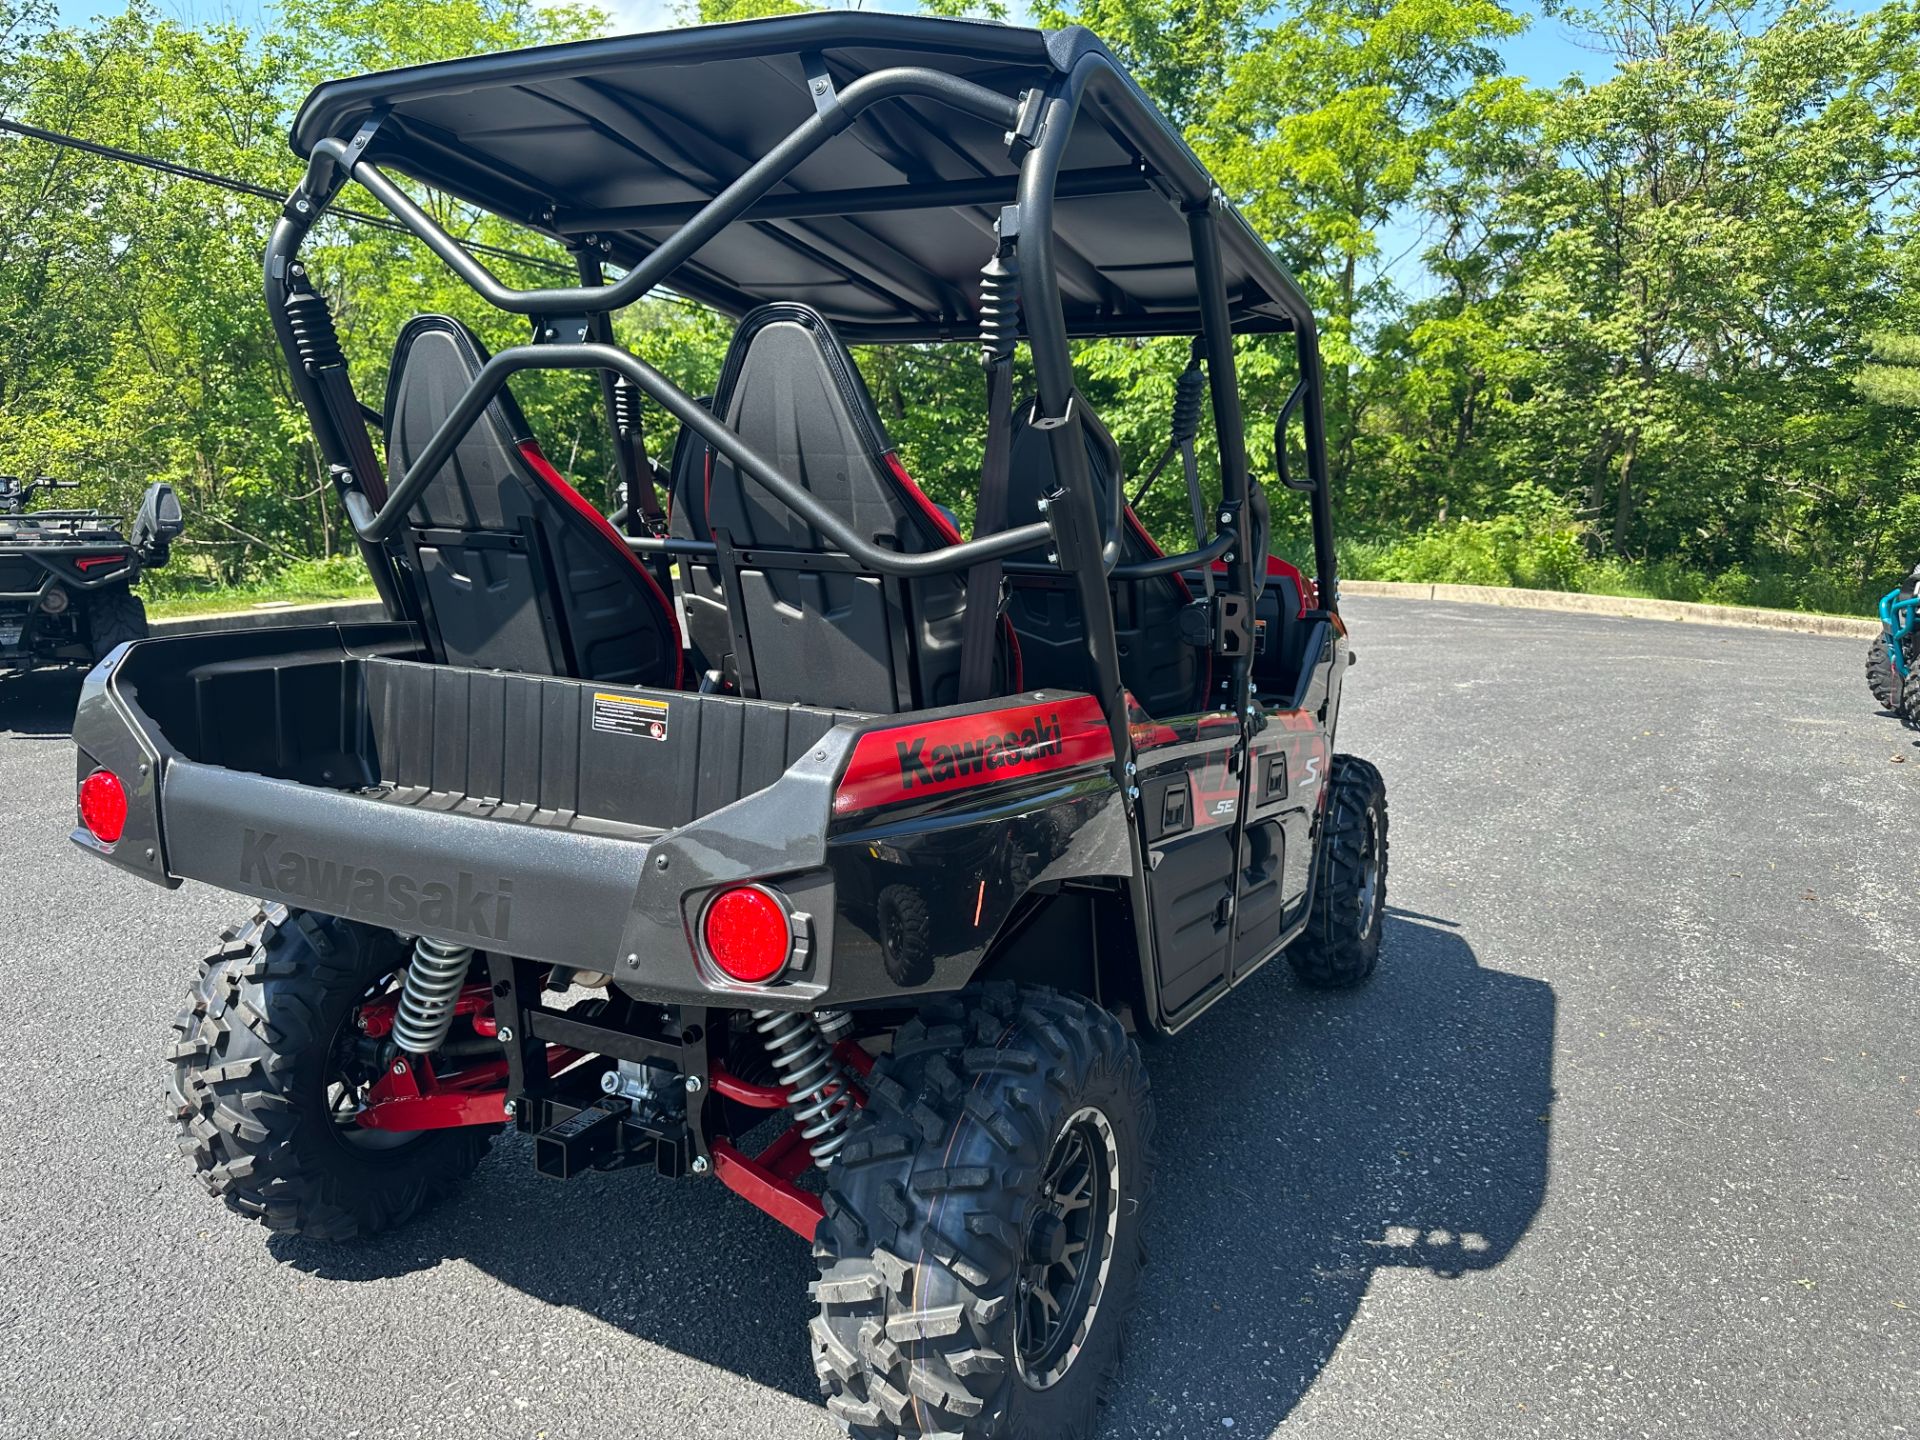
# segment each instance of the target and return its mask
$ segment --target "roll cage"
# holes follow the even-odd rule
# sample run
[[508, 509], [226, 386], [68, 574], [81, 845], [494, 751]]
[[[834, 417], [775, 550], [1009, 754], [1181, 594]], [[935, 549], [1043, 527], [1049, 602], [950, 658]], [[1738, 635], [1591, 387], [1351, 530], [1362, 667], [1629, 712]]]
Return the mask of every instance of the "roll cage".
[[[1235, 332], [1292, 332], [1299, 380], [1275, 422], [1281, 480], [1309, 494], [1320, 604], [1338, 605], [1315, 324], [1304, 296], [1174, 131], [1096, 38], [1080, 27], [1047, 32], [935, 19], [836, 13], [694, 28], [447, 62], [319, 86], [300, 112], [290, 138], [309, 166], [274, 228], [265, 257], [266, 297], [299, 394], [390, 614], [416, 619], [384, 543], [511, 374], [532, 369], [597, 370], [627, 504], [627, 544], [640, 554], [711, 555], [713, 544], [644, 533], [638, 504], [645, 481], [630, 388], [650, 398], [838, 548], [844, 563], [887, 578], [958, 572], [1044, 546], [1074, 582], [1098, 701], [1111, 733], [1117, 775], [1131, 751], [1109, 583], [1226, 562], [1218, 653], [1230, 660], [1229, 703], [1242, 716], [1252, 713], [1252, 605], [1264, 578], [1264, 503], [1250, 477], [1233, 346]], [[903, 554], [866, 540], [652, 365], [612, 342], [611, 316], [665, 284], [736, 317], [771, 298], [806, 298], [856, 342], [985, 338], [977, 263], [1017, 265], [1018, 337], [1028, 340], [1038, 398], [1026, 422], [1047, 432], [1061, 490], [1042, 519], [1007, 525], [935, 552]], [[489, 304], [532, 321], [533, 340], [493, 355], [407, 471], [386, 485], [327, 316], [297, 257], [305, 237], [350, 179], [369, 192]], [[1070, 344], [1074, 337], [1196, 335], [1208, 376], [1223, 488], [1213, 536], [1188, 553], [1118, 565], [1119, 492], [1102, 515], [1081, 435]], [[506, 286], [387, 175], [388, 167], [553, 238], [575, 255], [579, 285], [523, 290]], [[1283, 428], [1296, 411], [1302, 422], [1306, 475], [1287, 474]], [[743, 120], [732, 98], [765, 97]], [[626, 268], [608, 284], [606, 261]]]

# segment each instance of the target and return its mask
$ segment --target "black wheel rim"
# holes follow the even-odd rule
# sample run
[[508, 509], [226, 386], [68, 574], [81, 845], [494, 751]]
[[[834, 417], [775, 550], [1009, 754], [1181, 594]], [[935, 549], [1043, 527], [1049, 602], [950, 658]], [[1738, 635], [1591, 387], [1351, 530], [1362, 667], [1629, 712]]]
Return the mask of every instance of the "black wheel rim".
[[1119, 1153], [1112, 1125], [1101, 1111], [1090, 1106], [1075, 1113], [1060, 1131], [1043, 1172], [1038, 1203], [1026, 1226], [1016, 1300], [1016, 1350], [1020, 1377], [1032, 1389], [1048, 1389], [1064, 1377], [1087, 1342], [1098, 1313], [1114, 1255], [1121, 1180]]
[[1375, 811], [1369, 808], [1366, 814], [1361, 861], [1360, 905], [1361, 909], [1362, 939], [1370, 936], [1376, 924], [1379, 907], [1379, 889], [1378, 820]]

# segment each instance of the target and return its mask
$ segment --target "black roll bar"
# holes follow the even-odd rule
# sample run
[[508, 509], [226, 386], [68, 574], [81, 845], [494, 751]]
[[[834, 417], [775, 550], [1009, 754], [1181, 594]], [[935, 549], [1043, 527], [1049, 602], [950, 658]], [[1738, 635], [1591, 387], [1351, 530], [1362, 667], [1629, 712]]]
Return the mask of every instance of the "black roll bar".
[[766, 491], [862, 566], [879, 574], [909, 578], [945, 573], [1028, 549], [1052, 539], [1052, 528], [1043, 521], [920, 555], [890, 551], [870, 543], [805, 489], [793, 483], [714, 415], [645, 362], [616, 346], [579, 343], [518, 346], [492, 356], [376, 513], [364, 494], [350, 490], [342, 495], [355, 534], [368, 543], [381, 543], [395, 532], [424, 489], [513, 374], [528, 369], [602, 369], [620, 373], [730, 459]]
[[[1139, 581], [1181, 572], [1217, 560], [1232, 548], [1239, 537], [1228, 529], [1200, 549], [1162, 556], [1146, 561], [1117, 564], [1109, 574], [1111, 580], [1123, 582]], [[673, 537], [625, 536], [628, 547], [637, 554], [679, 556], [696, 559], [714, 559], [720, 549], [714, 542]], [[1038, 576], [1059, 576], [1068, 573], [1056, 563], [1008, 561], [1003, 562], [1003, 570], [1010, 574]], [[1028, 526], [1029, 531], [1040, 527]]]
[[940, 71], [919, 67], [896, 67], [870, 73], [851, 83], [697, 211], [689, 221], [613, 285], [604, 287], [563, 287], [520, 291], [504, 285], [372, 163], [349, 157], [349, 143], [333, 137], [314, 144], [309, 165], [309, 182], [329, 183], [336, 168], [358, 181], [478, 294], [501, 311], [530, 315], [565, 314], [621, 309], [638, 300], [775, 186], [824, 143], [850, 126], [861, 112], [884, 99], [920, 97], [939, 101], [1010, 129], [1016, 121], [1017, 103], [1000, 93]]
[[[1037, 391], [1034, 421], [1051, 421], [1048, 433], [1052, 460], [1064, 494], [1050, 509], [1061, 567], [1072, 572], [1092, 674], [1092, 691], [1108, 723], [1117, 774], [1130, 792], [1134, 789], [1122, 770], [1133, 761], [1130, 719], [1120, 667], [1108, 571], [1117, 561], [1117, 537], [1106, 537], [1097, 508], [1080, 417], [1075, 410], [1075, 380], [1053, 253], [1055, 188], [1087, 83], [1106, 61], [1090, 54], [1051, 84], [1042, 100], [1037, 143], [1022, 161], [1015, 209], [1021, 297]], [[1127, 809], [1131, 814], [1134, 794], [1128, 794]]]

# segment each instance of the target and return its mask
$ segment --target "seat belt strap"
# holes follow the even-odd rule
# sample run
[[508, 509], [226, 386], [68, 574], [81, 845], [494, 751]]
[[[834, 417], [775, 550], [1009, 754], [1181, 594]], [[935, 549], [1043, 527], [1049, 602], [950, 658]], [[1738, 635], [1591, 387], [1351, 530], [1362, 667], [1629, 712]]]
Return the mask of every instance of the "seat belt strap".
[[[965, 619], [963, 625], [959, 696], [961, 704], [988, 698], [991, 693], [994, 662], [1000, 647], [1002, 563], [997, 558], [971, 566], [967, 574]], [[988, 393], [987, 434], [973, 530], [974, 538], [996, 533], [1006, 527], [1013, 424], [1011, 354], [989, 362], [986, 373]]]

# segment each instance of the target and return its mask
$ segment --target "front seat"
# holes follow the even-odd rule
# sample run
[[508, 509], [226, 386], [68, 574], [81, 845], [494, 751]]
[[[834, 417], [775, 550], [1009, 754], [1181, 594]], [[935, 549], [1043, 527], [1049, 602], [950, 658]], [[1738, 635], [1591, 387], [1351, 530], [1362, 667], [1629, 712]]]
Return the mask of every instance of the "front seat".
[[[543, 456], [510, 392], [503, 388], [421, 493], [403, 532], [432, 646], [447, 664], [677, 689], [683, 678], [679, 628], [671, 601], [602, 514], [559, 475]], [[431, 314], [410, 320], [400, 333], [389, 378], [386, 419], [389, 470], [397, 483], [471, 384], [488, 357], [478, 338], [455, 319]]]
[[[705, 446], [704, 464], [677, 466], [672, 531], [677, 537], [721, 543], [738, 559], [732, 608], [720, 561], [685, 563], [683, 597], [690, 638], [709, 663], [750, 696], [880, 714], [956, 704], [966, 590], [965, 570], [904, 581], [863, 573], [836, 556], [823, 537], [719, 453]], [[823, 316], [803, 305], [776, 302], [749, 313], [735, 333], [716, 388], [712, 411], [786, 477], [805, 488], [873, 544], [904, 553], [925, 553], [959, 543], [961, 535], [906, 474], [852, 358]], [[993, 694], [1006, 694], [1022, 685], [1016, 641], [1003, 624], [994, 669]]]
[[[1182, 639], [1180, 617], [1194, 596], [1177, 573], [1143, 580], [1112, 582], [1111, 591], [1122, 683], [1150, 716], [1166, 718], [1196, 713], [1208, 706], [1211, 672], [1211, 651]], [[1019, 637], [1028, 686], [1092, 691], [1093, 679], [1086, 649], [1084, 617], [1070, 576], [1028, 575], [1010, 576], [1009, 616]], [[1032, 408], [1017, 410], [1009, 466], [1009, 514], [1033, 516], [1039, 501], [1059, 490], [1050, 436], [1018, 419]], [[1083, 397], [1078, 402], [1098, 514], [1106, 514], [1110, 487], [1122, 483], [1123, 467], [1117, 444]], [[1120, 563], [1140, 563], [1163, 554], [1129, 507], [1123, 508]], [[1045, 546], [1015, 557], [1022, 562], [1044, 562]]]

